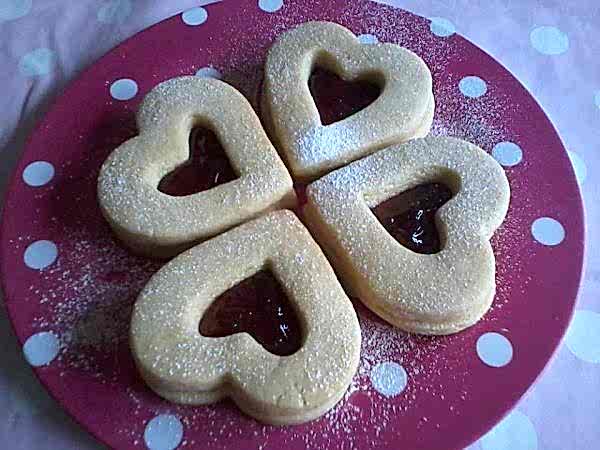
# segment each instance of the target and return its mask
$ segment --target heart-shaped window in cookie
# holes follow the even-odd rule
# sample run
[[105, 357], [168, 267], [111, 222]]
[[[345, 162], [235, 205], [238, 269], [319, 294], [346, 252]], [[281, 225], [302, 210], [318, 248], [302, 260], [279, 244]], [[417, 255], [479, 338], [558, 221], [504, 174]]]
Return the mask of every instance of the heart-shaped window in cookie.
[[352, 80], [347, 80], [337, 75], [336, 71], [329, 68], [321, 62], [314, 66], [309, 79], [309, 89], [319, 113], [322, 125], [329, 125], [349, 117], [373, 103], [379, 96], [381, 92], [380, 84], [373, 82], [378, 78], [368, 75]]
[[244, 332], [248, 333], [262, 345], [270, 353], [281, 356], [288, 356], [299, 350], [302, 345], [303, 337], [301, 326], [295, 311], [284, 290], [280, 283], [270, 270], [264, 269], [238, 283], [217, 297], [205, 312], [200, 322], [199, 329], [202, 335], [208, 337], [222, 337]]
[[158, 188], [161, 192], [173, 196], [185, 196], [208, 190], [214, 187], [228, 182], [238, 178], [215, 132], [208, 128], [197, 126], [192, 129], [189, 139], [190, 158], [182, 164], [162, 178]]
[[438, 253], [442, 249], [442, 244], [435, 220], [436, 212], [453, 197], [453, 193], [445, 184], [433, 182], [418, 185], [388, 199], [371, 209], [374, 214], [390, 235], [405, 247], [417, 253], [428, 254]]

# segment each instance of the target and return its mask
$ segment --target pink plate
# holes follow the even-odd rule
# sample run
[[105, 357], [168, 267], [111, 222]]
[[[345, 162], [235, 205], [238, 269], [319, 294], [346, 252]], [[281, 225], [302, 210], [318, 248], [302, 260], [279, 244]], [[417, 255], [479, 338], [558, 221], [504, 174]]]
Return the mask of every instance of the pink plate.
[[[576, 181], [563, 145], [545, 114], [518, 81], [488, 55], [457, 35], [439, 36], [444, 30], [415, 15], [368, 1], [330, 2], [288, 1], [274, 13], [261, 10], [255, 0], [215, 3], [186, 16], [176, 16], [135, 36], [99, 60], [66, 90], [31, 136], [12, 181], [5, 205], [1, 239], [2, 281], [9, 313], [20, 343], [45, 330], [53, 333], [60, 345], [57, 358], [35, 370], [43, 384], [80, 423], [104, 443], [119, 449], [145, 448], [145, 436], [154, 446], [157, 429], [165, 441], [162, 449], [178, 445], [178, 423], [183, 427], [182, 447], [202, 448], [321, 449], [371, 448], [444, 449], [464, 447], [484, 433], [513, 407], [546, 365], [560, 341], [573, 311], [581, 273], [584, 243], [582, 206]], [[144, 94], [161, 81], [212, 66], [257, 106], [264, 54], [275, 37], [295, 24], [316, 19], [336, 21], [358, 33], [375, 35], [380, 41], [401, 43], [423, 57], [434, 74], [436, 106], [433, 134], [460, 136], [491, 152], [505, 165], [513, 193], [509, 215], [492, 240], [497, 258], [497, 294], [493, 307], [479, 324], [455, 336], [435, 338], [414, 337], [398, 332], [357, 305], [364, 334], [360, 369], [343, 401], [321, 419], [304, 425], [277, 428], [260, 424], [240, 414], [231, 401], [198, 408], [171, 405], [148, 390], [137, 374], [126, 343], [130, 310], [137, 293], [162, 263], [133, 257], [116, 243], [96, 204], [95, 187], [99, 167], [112, 149], [136, 133], [134, 113]], [[159, 420], [146, 430], [147, 423], [158, 414], [174, 415], [164, 434]], [[112, 84], [126, 77], [134, 82]]]

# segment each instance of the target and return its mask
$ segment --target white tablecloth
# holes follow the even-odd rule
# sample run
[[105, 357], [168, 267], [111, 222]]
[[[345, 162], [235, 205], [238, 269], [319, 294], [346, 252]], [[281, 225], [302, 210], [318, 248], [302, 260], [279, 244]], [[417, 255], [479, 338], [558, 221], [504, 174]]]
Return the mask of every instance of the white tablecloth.
[[[600, 448], [600, 201], [600, 179], [594, 176], [600, 169], [600, 34], [600, 4], [593, 0], [568, 1], [548, 0], [491, 0], [484, 2], [461, 0], [437, 1], [433, 0], [415, 1], [388, 0], [384, 2], [425, 16], [446, 19], [445, 26], [451, 27], [491, 54], [517, 76], [538, 100], [558, 129], [574, 162], [586, 203], [587, 243], [587, 267], [577, 311], [566, 340], [551, 365], [518, 406], [506, 419], [471, 448], [486, 450], [555, 450]], [[66, 1], [34, 0], [0, 0], [0, 193], [4, 193], [8, 176], [22, 149], [25, 138], [57, 93], [81, 70], [124, 39], [154, 23], [181, 11], [210, 1], [181, 0], [162, 2], [148, 0]], [[4, 449], [93, 449], [101, 446], [68, 417], [39, 384], [24, 360], [12, 333], [4, 309], [0, 309], [0, 442]]]

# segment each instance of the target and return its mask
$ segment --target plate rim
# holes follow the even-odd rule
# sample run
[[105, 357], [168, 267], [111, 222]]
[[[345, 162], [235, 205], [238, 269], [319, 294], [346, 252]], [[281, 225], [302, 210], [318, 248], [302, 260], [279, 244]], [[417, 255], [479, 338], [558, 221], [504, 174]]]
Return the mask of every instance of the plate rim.
[[[65, 87], [56, 91], [44, 112], [29, 133], [7, 180], [2, 206], [2, 213], [0, 219], [0, 246], [5, 242], [8, 211], [6, 205], [21, 177], [19, 168], [23, 165], [26, 155], [31, 152], [33, 137], [41, 132], [51, 116], [56, 114], [57, 106], [63, 97], [74, 91], [105, 57], [128, 45], [131, 41], [154, 31], [165, 23], [175, 19], [186, 11], [183, 10], [140, 30], [105, 52], [89, 64], [74, 77], [66, 83]], [[539, 371], [528, 380], [525, 389], [519, 391], [517, 398], [511, 406], [486, 423], [479, 434], [473, 434], [464, 441], [464, 447], [475, 443], [513, 411], [555, 361], [559, 352], [564, 346], [569, 324], [571, 323], [579, 303], [588, 262], [588, 236], [587, 216], [583, 199], [581, 185], [577, 182], [573, 166], [570, 164], [570, 175], [576, 186], [577, 195], [576, 206], [582, 221], [577, 232], [582, 238], [579, 244], [581, 251], [578, 260], [578, 275], [577, 286], [568, 316], [560, 330], [559, 336], [550, 354]], [[565, 157], [569, 158], [563, 139], [546, 111], [529, 89], [500, 61], [487, 51], [456, 31], [455, 36], [473, 46], [501, 67], [528, 95], [542, 112], [545, 120], [560, 143]], [[51, 389], [40, 372], [40, 368], [29, 366], [37, 379], [55, 402], [67, 412], [70, 418], [99, 442], [110, 447], [109, 443], [96, 430], [85, 425], [64, 400]], [[6, 310], [12, 332], [21, 350], [24, 343], [16, 329], [12, 309], [8, 305], [7, 286], [9, 263], [0, 257], [0, 288], [3, 294], [3, 306]], [[375, 2], [375, 6], [407, 13], [429, 21], [430, 19], [403, 8]], [[225, 4], [224, 2], [215, 2], [199, 6], [210, 7], [214, 5]], [[371, 4], [370, 0], [361, 0], [360, 3]]]

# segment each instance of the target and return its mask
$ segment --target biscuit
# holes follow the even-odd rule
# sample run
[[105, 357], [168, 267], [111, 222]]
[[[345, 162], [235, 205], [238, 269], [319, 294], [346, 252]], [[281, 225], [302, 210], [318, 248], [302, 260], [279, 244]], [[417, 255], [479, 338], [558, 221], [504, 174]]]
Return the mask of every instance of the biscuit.
[[[309, 227], [326, 252], [344, 284], [374, 312], [390, 323], [408, 332], [443, 335], [457, 332], [477, 322], [490, 307], [495, 293], [495, 259], [489, 239], [504, 219], [509, 204], [510, 188], [503, 169], [492, 157], [475, 145], [455, 138], [427, 137], [390, 147], [335, 171], [310, 185], [307, 191], [308, 201], [304, 210]], [[393, 238], [370, 210], [389, 198], [423, 183], [442, 183], [452, 191], [453, 197], [437, 211], [435, 218], [442, 249], [435, 254], [421, 254], [408, 249]]]
[[[197, 243], [268, 211], [294, 206], [296, 201], [292, 180], [285, 166], [270, 142], [250, 104], [237, 90], [222, 81], [188, 76], [172, 79], [161, 83], [145, 96], [137, 115], [139, 135], [127, 141], [111, 153], [101, 169], [98, 181], [98, 199], [103, 214], [119, 238], [134, 251], [147, 256], [170, 257]], [[200, 125], [212, 129], [217, 135], [238, 177], [231, 181], [201, 192], [181, 197], [167, 195], [157, 189], [161, 179], [189, 158], [188, 138], [192, 128]]]
[[[294, 178], [307, 181], [386, 146], [426, 135], [432, 125], [434, 105], [431, 74], [426, 64], [414, 53], [396, 44], [384, 43], [365, 45], [348, 29], [330, 22], [308, 22], [281, 35], [269, 50], [264, 71], [262, 106], [263, 120]], [[337, 74], [347, 80], [367, 80], [381, 87], [381, 94], [372, 104], [343, 120], [327, 125], [323, 125], [308, 86], [309, 76], [316, 65]]]
[[[360, 349], [360, 328], [355, 311], [322, 251], [295, 215], [289, 211], [277, 211], [242, 225], [192, 248], [173, 259], [154, 275], [140, 294], [134, 306], [130, 334], [131, 349], [142, 377], [157, 394], [177, 403], [198, 404], [211, 403], [225, 397], [231, 397], [241, 410], [261, 421], [273, 424], [288, 424], [304, 422], [318, 417], [335, 405], [344, 394], [358, 366]], [[299, 350], [288, 356], [279, 356], [268, 352], [247, 333], [238, 333], [223, 337], [205, 337], [199, 333], [199, 322], [215, 297], [264, 268], [269, 268], [281, 284], [295, 309], [303, 332], [303, 343]]]

